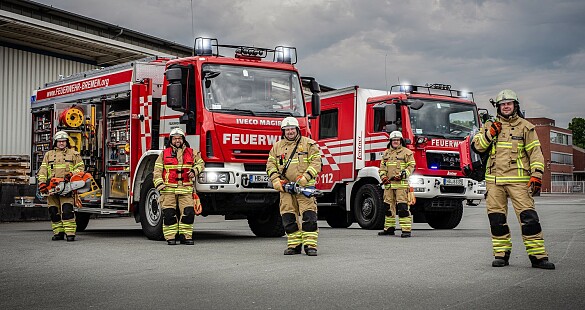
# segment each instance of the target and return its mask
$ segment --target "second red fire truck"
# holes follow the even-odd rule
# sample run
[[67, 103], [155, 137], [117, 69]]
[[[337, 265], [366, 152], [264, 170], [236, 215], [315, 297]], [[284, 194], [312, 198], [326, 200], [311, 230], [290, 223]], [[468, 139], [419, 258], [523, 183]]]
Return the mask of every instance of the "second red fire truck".
[[416, 197], [416, 204], [411, 207], [415, 222], [427, 222], [432, 228], [449, 229], [456, 227], [462, 218], [464, 201], [483, 199], [484, 185], [462, 175], [458, 145], [472, 132], [480, 127], [477, 107], [473, 101], [472, 94], [451, 89], [450, 85], [434, 84], [425, 86], [407, 85], [396, 85], [389, 91], [371, 90], [354, 86], [321, 94], [321, 114], [318, 119], [312, 120], [312, 137], [317, 140], [322, 152], [323, 170], [319, 177], [317, 187], [326, 194], [318, 200], [319, 212], [332, 227], [348, 227], [354, 222], [367, 229], [382, 229], [385, 210], [378, 172], [381, 157], [389, 142], [389, 132], [396, 130], [402, 131], [408, 148], [413, 151], [417, 169], [408, 180]]

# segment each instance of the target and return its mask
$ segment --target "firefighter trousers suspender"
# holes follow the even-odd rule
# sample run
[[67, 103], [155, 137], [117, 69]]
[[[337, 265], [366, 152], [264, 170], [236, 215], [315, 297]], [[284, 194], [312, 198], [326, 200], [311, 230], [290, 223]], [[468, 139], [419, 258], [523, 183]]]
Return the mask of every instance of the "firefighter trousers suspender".
[[286, 179], [286, 177], [285, 175], [288, 168], [293, 158], [299, 144], [301, 139], [299, 137], [299, 141], [296, 144], [292, 151], [290, 156], [287, 161], [284, 167], [282, 173], [281, 171], [281, 176]]

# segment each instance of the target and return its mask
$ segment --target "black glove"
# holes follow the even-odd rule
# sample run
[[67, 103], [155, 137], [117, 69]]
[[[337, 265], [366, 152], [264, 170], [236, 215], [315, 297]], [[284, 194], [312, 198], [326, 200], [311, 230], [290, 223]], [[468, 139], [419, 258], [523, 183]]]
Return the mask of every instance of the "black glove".
[[406, 179], [407, 177], [407, 172], [404, 170], [402, 170], [400, 176], [402, 180]]
[[65, 174], [64, 179], [66, 182], [70, 182], [72, 175], [73, 175], [72, 172], [68, 172], [70, 173]]

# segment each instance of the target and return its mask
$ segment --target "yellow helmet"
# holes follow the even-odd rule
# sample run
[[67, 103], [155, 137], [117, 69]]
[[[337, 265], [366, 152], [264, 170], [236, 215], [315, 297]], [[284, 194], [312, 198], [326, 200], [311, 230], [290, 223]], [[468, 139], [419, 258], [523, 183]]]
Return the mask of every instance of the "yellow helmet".
[[300, 128], [299, 123], [297, 119], [293, 117], [287, 117], [285, 118], [284, 118], [281, 124], [281, 129], [285, 129], [285, 127], [293, 127]]
[[59, 131], [55, 133], [54, 137], [54, 141], [63, 140], [69, 140], [70, 138], [66, 131]]
[[509, 89], [505, 89], [498, 93], [498, 94], [495, 101], [497, 105], [499, 102], [507, 100], [512, 100], [518, 102], [519, 102], [517, 94], [513, 91]]
[[390, 134], [389, 138], [390, 140], [395, 139], [402, 139], [403, 137], [401, 132], [399, 131], [392, 131]]

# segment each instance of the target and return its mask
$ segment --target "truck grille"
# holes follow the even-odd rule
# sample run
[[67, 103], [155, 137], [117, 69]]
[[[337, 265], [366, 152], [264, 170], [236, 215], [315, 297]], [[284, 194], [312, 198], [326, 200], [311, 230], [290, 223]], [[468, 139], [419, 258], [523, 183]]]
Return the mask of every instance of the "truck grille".
[[269, 150], [234, 150], [232, 153], [233, 158], [237, 159], [246, 160], [260, 160], [266, 162], [268, 158], [269, 152]]
[[247, 171], [260, 171], [265, 172], [266, 170], [266, 165], [264, 164], [251, 164], [245, 163], [244, 166], [244, 170]]
[[427, 168], [435, 170], [460, 170], [460, 160], [459, 153], [451, 152], [432, 152], [428, 151], [430, 152], [426, 152], [427, 164]]

